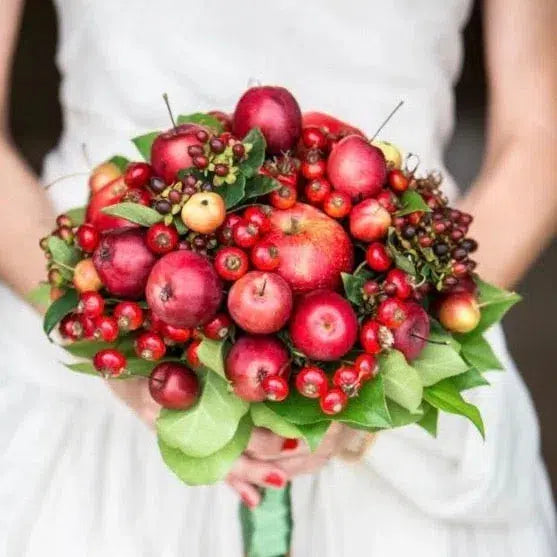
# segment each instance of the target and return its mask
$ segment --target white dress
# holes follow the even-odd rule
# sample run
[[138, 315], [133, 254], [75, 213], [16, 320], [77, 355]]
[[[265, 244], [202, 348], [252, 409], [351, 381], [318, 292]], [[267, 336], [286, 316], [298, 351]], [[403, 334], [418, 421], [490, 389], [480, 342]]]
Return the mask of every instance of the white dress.
[[[167, 92], [176, 113], [232, 107], [250, 77], [291, 88], [304, 109], [326, 110], [372, 132], [400, 98], [407, 102], [382, 136], [420, 155], [424, 168], [442, 168], [443, 149], [453, 125], [453, 86], [461, 61], [461, 30], [469, 11], [469, 0], [381, 0], [186, 1], [177, 0], [58, 0], [61, 31], [58, 61], [63, 77], [64, 132], [59, 147], [46, 159], [45, 180], [86, 169], [82, 143], [94, 164], [116, 153], [135, 155], [127, 137], [170, 126], [160, 93]], [[0, 556], [11, 557], [179, 557], [241, 557], [241, 548], [236, 497], [227, 486], [189, 488], [179, 482], [162, 464], [153, 435], [96, 379], [71, 374], [57, 363], [65, 356], [42, 337], [40, 322], [31, 310], [1, 287], [0, 302]], [[295, 527], [292, 553], [294, 557], [436, 556], [441, 557], [557, 556], [553, 503], [539, 451], [539, 429], [528, 393], [508, 354], [500, 328], [493, 329], [489, 336], [507, 369], [490, 375], [493, 386], [468, 393], [482, 409], [487, 429], [486, 443], [462, 418], [442, 416], [439, 439], [433, 440], [415, 426], [380, 435], [364, 460], [352, 465], [334, 460], [316, 475], [296, 479], [293, 488]], [[59, 183], [52, 193], [59, 210], [83, 204], [86, 191], [85, 178]], [[450, 180], [446, 186], [453, 195], [457, 193]]]

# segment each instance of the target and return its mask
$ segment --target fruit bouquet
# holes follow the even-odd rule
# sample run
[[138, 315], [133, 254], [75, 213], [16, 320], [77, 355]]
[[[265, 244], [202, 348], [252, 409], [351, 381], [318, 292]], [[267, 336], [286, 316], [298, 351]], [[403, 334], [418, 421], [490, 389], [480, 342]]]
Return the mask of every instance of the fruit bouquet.
[[[188, 485], [208, 484], [220, 481], [247, 446], [253, 426], [267, 428], [286, 439], [301, 438], [314, 450], [334, 421], [371, 433], [415, 423], [435, 436], [439, 411], [463, 415], [485, 434], [479, 409], [464, 400], [462, 391], [488, 383], [483, 373], [502, 367], [482, 334], [518, 300], [518, 296], [482, 282], [475, 273], [476, 242], [467, 235], [472, 216], [448, 206], [438, 173], [419, 173], [417, 156], [405, 156], [392, 144], [367, 138], [361, 131], [330, 116], [314, 112], [303, 114], [291, 93], [280, 87], [252, 87], [242, 96], [232, 116], [219, 111], [179, 116], [168, 131], [148, 133], [132, 140], [144, 160], [136, 163], [117, 155], [93, 170], [89, 180], [90, 194], [87, 205], [58, 216], [54, 232], [40, 241], [48, 262], [48, 280], [33, 291], [32, 300], [48, 305], [44, 319], [44, 333], [58, 340], [74, 360], [66, 364], [70, 370], [116, 380], [143, 376], [155, 401], [162, 406], [156, 425], [161, 456], [169, 468]], [[242, 510], [247, 555], [265, 556], [288, 552], [290, 530], [289, 491], [268, 489], [258, 510]]]

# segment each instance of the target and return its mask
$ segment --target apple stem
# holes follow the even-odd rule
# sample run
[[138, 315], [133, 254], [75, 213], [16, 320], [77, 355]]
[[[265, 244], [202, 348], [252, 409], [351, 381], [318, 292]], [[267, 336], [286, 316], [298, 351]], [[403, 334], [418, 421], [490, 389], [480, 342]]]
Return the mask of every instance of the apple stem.
[[175, 131], [177, 127], [169, 101], [168, 94], [164, 92], [163, 97], [164, 101], [166, 105], [169, 115], [171, 121], [174, 129]]
[[267, 279], [264, 279], [262, 287], [259, 293], [260, 296], [263, 296], [264, 294], [267, 282]]
[[429, 339], [417, 334], [411, 332], [410, 336], [417, 338], [431, 344], [443, 345], [447, 346], [451, 344], [447, 341], [437, 341]]
[[51, 187], [57, 183], [67, 179], [77, 177], [84, 176], [88, 176], [90, 172], [77, 172], [79, 173], [74, 173], [62, 176], [57, 178], [45, 186], [44, 189], [47, 190]]
[[401, 108], [405, 101], [401, 100], [382, 123], [371, 138], [370, 142], [374, 140], [382, 130], [385, 126], [391, 119], [397, 111]]
[[354, 269], [353, 275], [357, 275], [360, 270], [365, 266], [367, 262], [364, 260], [363, 262], [359, 264], [355, 270]]

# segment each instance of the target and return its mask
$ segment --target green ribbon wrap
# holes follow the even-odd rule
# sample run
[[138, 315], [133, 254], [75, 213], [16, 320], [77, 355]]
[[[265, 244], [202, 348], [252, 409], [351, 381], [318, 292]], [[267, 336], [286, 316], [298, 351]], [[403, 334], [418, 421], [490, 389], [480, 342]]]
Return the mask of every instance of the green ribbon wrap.
[[261, 504], [253, 510], [242, 504], [240, 508], [240, 517], [242, 529], [245, 557], [286, 557], [290, 549], [292, 529], [291, 496], [290, 483], [283, 489], [263, 489]]

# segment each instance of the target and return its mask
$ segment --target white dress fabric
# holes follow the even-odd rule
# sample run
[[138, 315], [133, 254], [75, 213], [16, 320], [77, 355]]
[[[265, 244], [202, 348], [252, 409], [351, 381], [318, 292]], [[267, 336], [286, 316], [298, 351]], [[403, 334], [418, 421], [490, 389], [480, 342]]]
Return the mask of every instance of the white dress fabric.
[[[468, 0], [387, 1], [285, 0], [278, 2], [157, 0], [57, 0], [60, 19], [59, 66], [63, 76], [61, 95], [64, 113], [64, 132], [59, 146], [46, 160], [44, 181], [88, 169], [81, 144], [94, 164], [116, 153], [135, 155], [129, 137], [170, 126], [160, 94], [167, 91], [176, 113], [220, 108], [231, 109], [251, 77], [291, 88], [303, 107], [332, 113], [372, 132], [401, 98], [406, 104], [384, 131], [383, 137], [421, 156], [423, 168], [443, 168], [443, 149], [453, 127], [453, 86], [461, 63], [461, 32], [470, 8]], [[0, 532], [1, 557], [102, 557], [238, 557], [242, 555], [236, 497], [226, 485], [190, 488], [180, 483], [161, 461], [153, 434], [96, 379], [73, 374], [58, 364], [67, 356], [42, 337], [39, 317], [4, 287], [0, 287]], [[293, 484], [294, 519], [293, 557], [423, 557], [548, 557], [557, 555], [553, 501], [540, 454], [538, 424], [528, 393], [506, 349], [501, 328], [493, 328], [488, 335], [507, 371], [490, 373], [491, 387], [468, 392], [468, 397], [481, 408], [488, 432], [485, 443], [464, 419], [442, 415], [437, 441], [415, 426], [381, 434], [364, 459], [355, 465], [333, 460], [316, 475], [297, 478]], [[51, 191], [60, 210], [84, 204], [86, 178], [62, 181]], [[455, 197], [457, 190], [449, 179], [445, 187]]]

